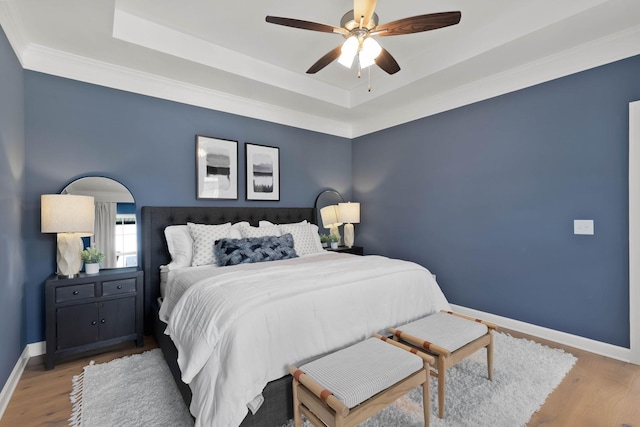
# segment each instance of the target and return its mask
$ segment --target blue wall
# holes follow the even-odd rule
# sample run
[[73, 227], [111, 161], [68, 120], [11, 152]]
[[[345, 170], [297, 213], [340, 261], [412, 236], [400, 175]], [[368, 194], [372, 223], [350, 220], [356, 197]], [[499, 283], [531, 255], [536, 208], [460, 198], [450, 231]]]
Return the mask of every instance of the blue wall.
[[25, 343], [23, 339], [23, 290], [24, 272], [23, 261], [24, 255], [21, 237], [22, 220], [21, 215], [25, 160], [23, 71], [2, 29], [0, 28], [0, 211], [0, 359], [0, 387], [4, 385], [21, 353]]
[[[44, 312], [43, 287], [46, 277], [55, 271], [55, 236], [41, 234], [39, 229], [40, 213], [39, 198], [41, 194], [58, 192], [73, 179], [85, 175], [108, 176], [121, 182], [133, 193], [138, 211], [144, 205], [175, 205], [179, 206], [216, 205], [303, 207], [312, 206], [318, 193], [327, 187], [332, 187], [347, 195], [351, 195], [351, 141], [346, 139], [120, 91], [34, 72], [25, 72], [25, 85], [27, 158], [26, 165], [24, 233], [26, 249], [32, 258], [41, 260], [26, 272], [26, 342], [36, 342], [44, 339]], [[239, 141], [239, 201], [196, 201], [195, 138], [197, 134]], [[280, 202], [245, 202], [244, 142], [279, 147], [281, 175]]]
[[[449, 302], [629, 348], [628, 209], [628, 103], [640, 99], [640, 57], [635, 57], [368, 135], [354, 140], [353, 199], [362, 202], [362, 220], [355, 238], [370, 252], [414, 260], [433, 270]], [[573, 219], [594, 219], [595, 236], [573, 235]]]

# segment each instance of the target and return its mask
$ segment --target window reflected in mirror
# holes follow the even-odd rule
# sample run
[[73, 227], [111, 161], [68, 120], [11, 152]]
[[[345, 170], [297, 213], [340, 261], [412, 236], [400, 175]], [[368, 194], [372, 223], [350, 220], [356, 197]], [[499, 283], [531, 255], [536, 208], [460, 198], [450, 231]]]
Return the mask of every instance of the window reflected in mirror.
[[[137, 266], [137, 234], [135, 210], [135, 204], [129, 203], [118, 203], [117, 207], [115, 235], [116, 267], [130, 267]], [[126, 212], [131, 209], [132, 213]]]

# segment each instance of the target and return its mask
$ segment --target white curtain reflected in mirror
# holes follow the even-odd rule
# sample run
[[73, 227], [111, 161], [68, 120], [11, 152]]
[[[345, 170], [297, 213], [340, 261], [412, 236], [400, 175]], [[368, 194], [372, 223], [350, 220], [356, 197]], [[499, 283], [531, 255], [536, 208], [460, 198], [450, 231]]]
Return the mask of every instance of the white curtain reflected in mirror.
[[94, 236], [86, 239], [86, 246], [93, 245], [106, 255], [100, 268], [113, 268], [137, 266], [137, 234], [135, 201], [128, 189], [123, 185], [112, 179], [104, 177], [83, 177], [72, 182], [63, 190], [62, 194], [88, 195], [95, 197], [95, 227]]
[[116, 221], [117, 203], [113, 202], [101, 202], [95, 201], [95, 219], [94, 234], [92, 238], [92, 244], [105, 255], [101, 268], [113, 268], [117, 266], [116, 245]]

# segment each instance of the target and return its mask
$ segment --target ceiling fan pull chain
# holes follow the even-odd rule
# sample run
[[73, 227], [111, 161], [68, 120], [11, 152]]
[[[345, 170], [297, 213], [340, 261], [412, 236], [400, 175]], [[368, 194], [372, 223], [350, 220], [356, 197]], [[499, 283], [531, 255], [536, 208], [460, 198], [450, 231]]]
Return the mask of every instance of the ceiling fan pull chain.
[[368, 92], [371, 92], [371, 67], [368, 67]]

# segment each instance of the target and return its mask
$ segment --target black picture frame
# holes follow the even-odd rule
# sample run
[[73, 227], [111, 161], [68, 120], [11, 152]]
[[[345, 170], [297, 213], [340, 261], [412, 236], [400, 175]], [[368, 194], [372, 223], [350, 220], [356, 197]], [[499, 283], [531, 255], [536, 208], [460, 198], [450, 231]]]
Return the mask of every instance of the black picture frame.
[[238, 200], [238, 141], [217, 138], [200, 135], [196, 135], [196, 198], [201, 199]]
[[245, 143], [245, 150], [246, 176], [246, 200], [276, 201], [280, 201], [280, 178], [279, 155], [279, 148], [249, 143]]

